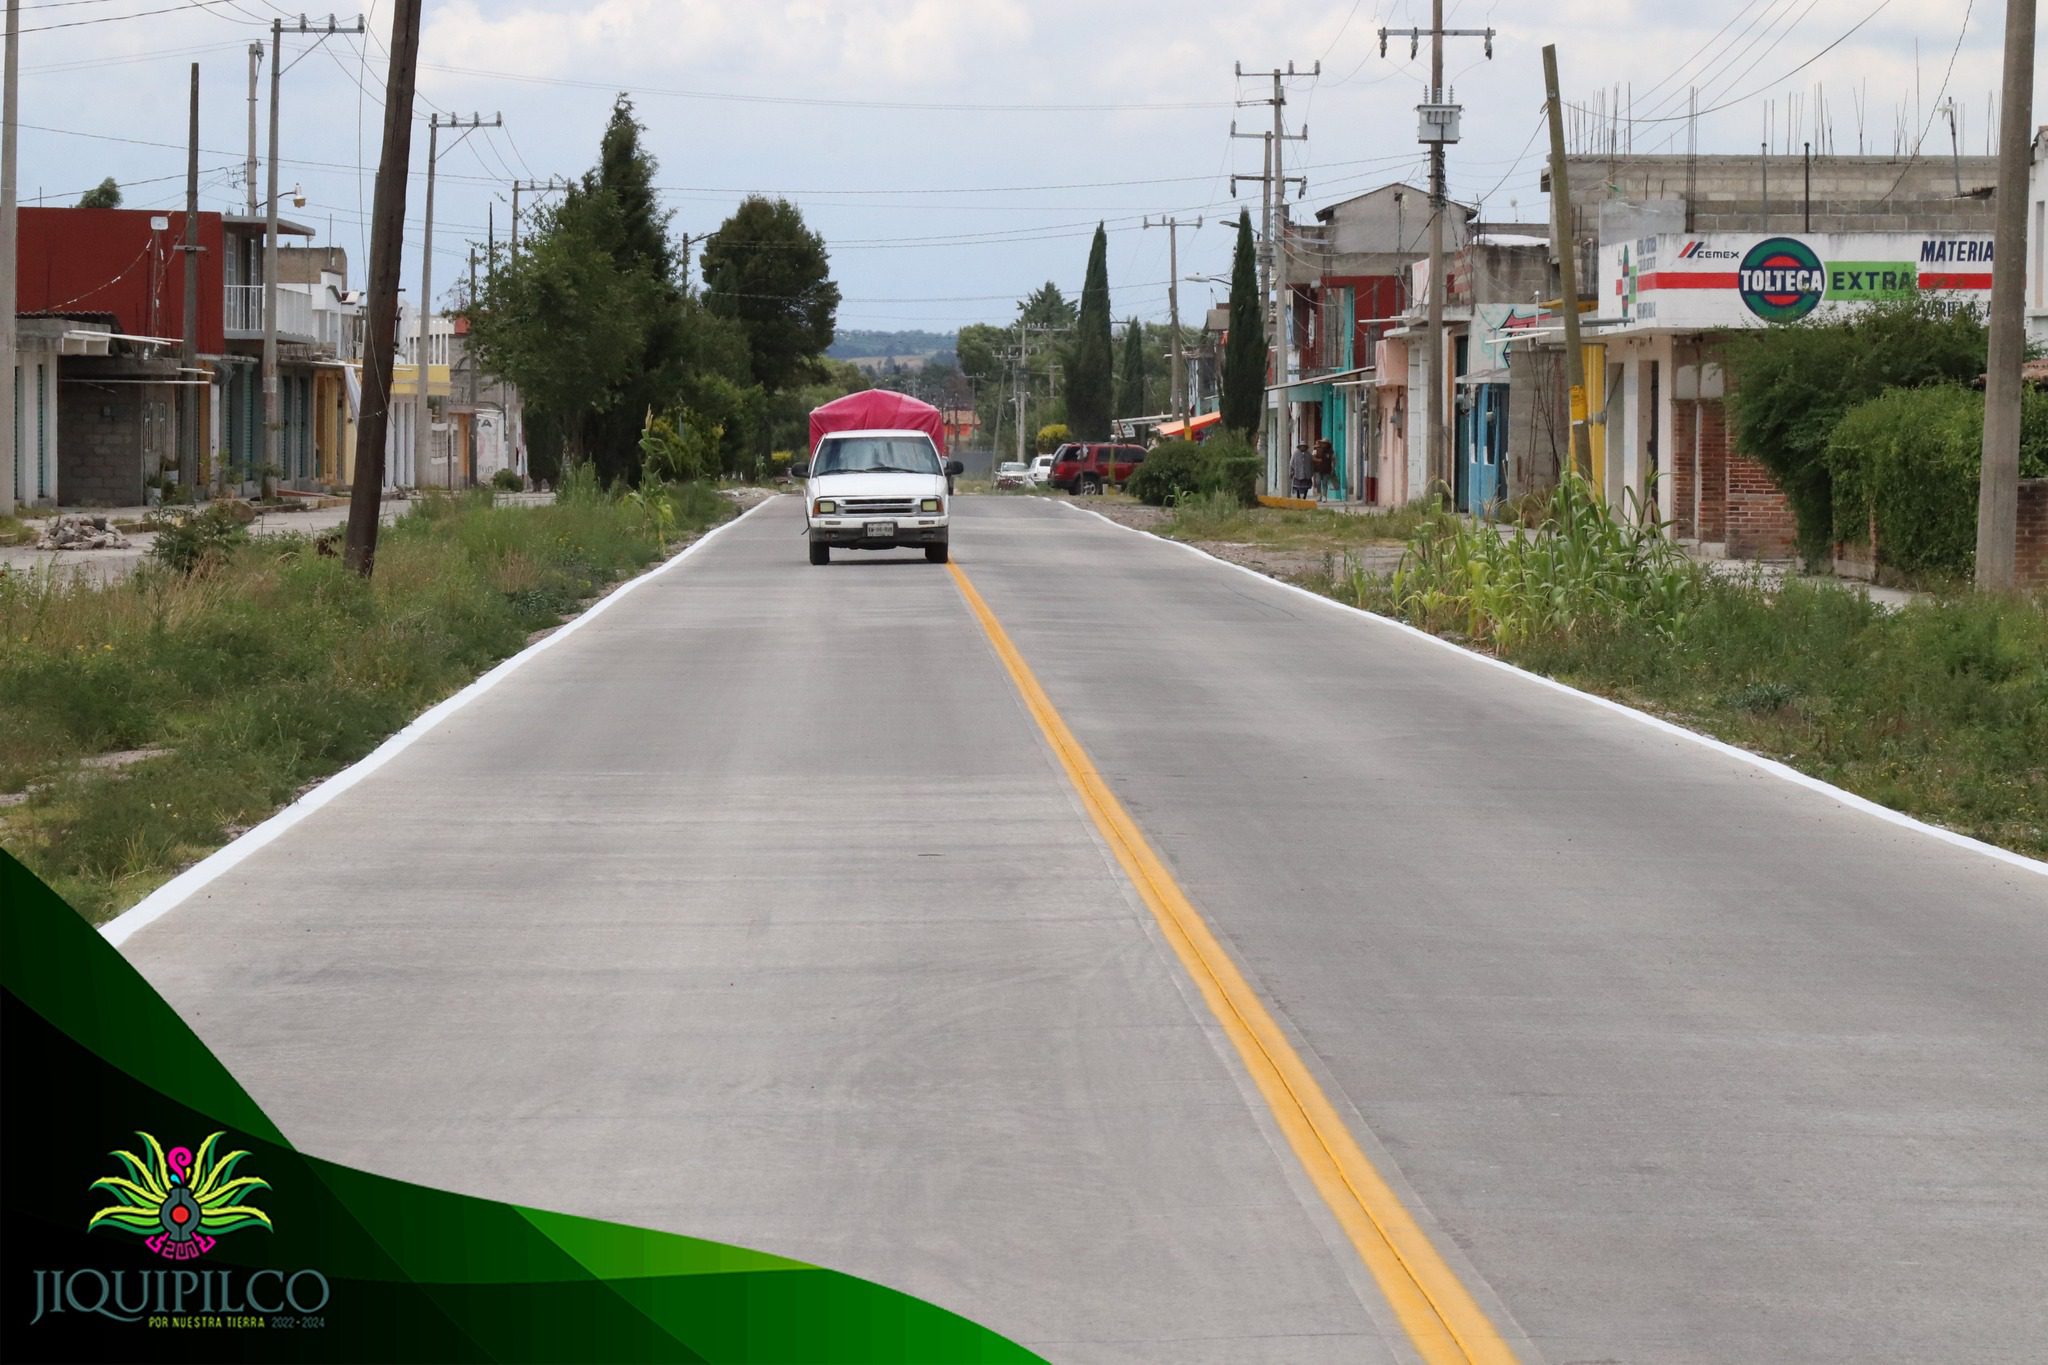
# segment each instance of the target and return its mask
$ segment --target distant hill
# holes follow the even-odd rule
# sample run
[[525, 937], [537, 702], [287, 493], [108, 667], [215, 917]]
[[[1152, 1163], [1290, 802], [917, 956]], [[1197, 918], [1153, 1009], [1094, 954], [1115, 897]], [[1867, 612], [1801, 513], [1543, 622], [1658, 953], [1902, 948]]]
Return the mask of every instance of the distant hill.
[[957, 337], [955, 332], [840, 330], [825, 354], [832, 359], [853, 360], [893, 357], [904, 363], [954, 351]]

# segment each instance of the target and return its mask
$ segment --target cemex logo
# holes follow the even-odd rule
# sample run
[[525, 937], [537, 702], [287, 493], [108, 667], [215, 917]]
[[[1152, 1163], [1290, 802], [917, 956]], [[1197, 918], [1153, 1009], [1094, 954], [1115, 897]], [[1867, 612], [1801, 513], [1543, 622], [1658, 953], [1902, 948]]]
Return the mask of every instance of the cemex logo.
[[1688, 243], [1677, 252], [1676, 260], [1736, 259], [1738, 254], [1732, 250], [1710, 248], [1696, 238]]
[[1808, 315], [1821, 301], [1827, 282], [1826, 273], [1817, 255], [1804, 242], [1788, 237], [1776, 237], [1759, 242], [1743, 256], [1738, 273], [1738, 289], [1743, 302], [1753, 314], [1768, 322], [1791, 322]]

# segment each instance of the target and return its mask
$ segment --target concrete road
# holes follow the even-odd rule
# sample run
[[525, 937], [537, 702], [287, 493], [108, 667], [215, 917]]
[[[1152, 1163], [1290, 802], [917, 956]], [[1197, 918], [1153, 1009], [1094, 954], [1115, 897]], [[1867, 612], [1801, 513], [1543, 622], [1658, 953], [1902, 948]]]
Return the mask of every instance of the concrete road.
[[[875, 1278], [951, 1306], [1060, 1360], [1375, 1360], [1412, 1358], [1386, 1299], [1296, 1161], [1217, 1023], [1120, 872], [946, 570], [907, 558], [804, 564], [795, 504], [782, 500], [637, 590], [125, 944], [127, 952], [303, 1147], [398, 1177], [772, 1249]], [[1525, 1360], [1576, 1361], [2034, 1361], [2048, 1353], [2048, 879], [1882, 820], [1610, 711], [1052, 503], [963, 499], [955, 554], [1072, 730], [1450, 1266]]]

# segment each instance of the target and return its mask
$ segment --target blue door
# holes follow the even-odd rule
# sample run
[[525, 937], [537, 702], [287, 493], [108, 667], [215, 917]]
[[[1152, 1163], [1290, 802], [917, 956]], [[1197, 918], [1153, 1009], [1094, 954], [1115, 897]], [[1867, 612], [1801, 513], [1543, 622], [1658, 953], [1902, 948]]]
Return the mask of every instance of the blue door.
[[1471, 403], [1460, 412], [1459, 446], [1464, 458], [1460, 461], [1460, 507], [1475, 512], [1486, 512], [1501, 500], [1501, 467], [1506, 441], [1507, 386], [1489, 383], [1473, 385]]

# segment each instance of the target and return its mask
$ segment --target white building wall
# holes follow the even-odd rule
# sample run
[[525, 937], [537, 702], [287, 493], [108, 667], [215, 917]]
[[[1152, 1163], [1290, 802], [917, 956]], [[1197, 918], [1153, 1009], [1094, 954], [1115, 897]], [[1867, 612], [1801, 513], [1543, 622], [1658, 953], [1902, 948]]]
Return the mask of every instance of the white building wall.
[[3, 472], [9, 477], [16, 505], [29, 505], [55, 502], [58, 496], [57, 477], [58, 408], [57, 400], [59, 353], [37, 344], [18, 345], [11, 382], [15, 383], [15, 468]]
[[2029, 181], [2029, 203], [2027, 219], [2027, 288], [2025, 313], [2027, 337], [2031, 345], [2048, 348], [2048, 127], [2037, 130], [2033, 147]]

